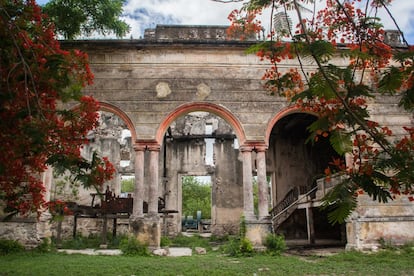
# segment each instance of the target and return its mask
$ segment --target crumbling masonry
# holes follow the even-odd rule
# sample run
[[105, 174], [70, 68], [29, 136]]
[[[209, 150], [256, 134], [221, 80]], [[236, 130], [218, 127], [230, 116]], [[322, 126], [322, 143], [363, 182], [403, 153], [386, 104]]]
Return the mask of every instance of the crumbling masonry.
[[[304, 113], [290, 106], [284, 98], [268, 94], [263, 88], [261, 77], [268, 65], [259, 61], [254, 55], [245, 54], [245, 50], [257, 41], [244, 41], [226, 40], [224, 26], [159, 26], [152, 30], [147, 30], [144, 38], [137, 40], [106, 40], [62, 41], [63, 48], [79, 48], [88, 53], [92, 70], [95, 76], [94, 84], [84, 90], [85, 94], [92, 95], [101, 102], [101, 128], [90, 135], [91, 145], [85, 148], [85, 155], [94, 148], [109, 156], [118, 169], [115, 179], [107, 185], [112, 193], [120, 195], [120, 177], [134, 176], [133, 210], [124, 218], [119, 218], [114, 225], [118, 230], [131, 233], [151, 246], [158, 247], [161, 235], [176, 235], [181, 232], [182, 208], [181, 180], [183, 176], [209, 176], [212, 183], [212, 214], [210, 229], [214, 235], [236, 234], [242, 215], [246, 221], [248, 238], [257, 246], [261, 246], [263, 237], [273, 229], [288, 239], [305, 240], [312, 243], [324, 239], [345, 243], [348, 248], [364, 249], [376, 246], [380, 238], [400, 244], [414, 239], [414, 206], [403, 195], [389, 204], [380, 204], [360, 195], [358, 207], [344, 226], [329, 226], [326, 215], [317, 208], [323, 195], [330, 187], [320, 177], [330, 158], [334, 154], [328, 142], [324, 141], [313, 146], [305, 143], [307, 137], [306, 128], [316, 119], [314, 115]], [[47, 226], [48, 217], [46, 213], [41, 221], [20, 219], [1, 224], [0, 236], [34, 244], [52, 233]], [[397, 135], [402, 134], [401, 125], [413, 125], [413, 117], [399, 109], [394, 98], [379, 95], [369, 103], [374, 119], [389, 126]], [[99, 219], [77, 219], [77, 230], [86, 234], [93, 232], [100, 233], [103, 221]], [[51, 177], [52, 171], [45, 174], [49, 200], [54, 197], [58, 180]], [[62, 226], [62, 235], [71, 235], [75, 218], [66, 217]], [[92, 191], [78, 191], [77, 204], [90, 204]], [[299, 66], [294, 60], [287, 60], [279, 64], [279, 68], [288, 70]], [[258, 202], [255, 207], [253, 192], [253, 182], [258, 184]], [[304, 64], [305, 71], [309, 73], [315, 69], [315, 64]], [[346, 64], [346, 60], [339, 56], [335, 59], [338, 64]], [[159, 197], [164, 200], [165, 205], [160, 214]]]

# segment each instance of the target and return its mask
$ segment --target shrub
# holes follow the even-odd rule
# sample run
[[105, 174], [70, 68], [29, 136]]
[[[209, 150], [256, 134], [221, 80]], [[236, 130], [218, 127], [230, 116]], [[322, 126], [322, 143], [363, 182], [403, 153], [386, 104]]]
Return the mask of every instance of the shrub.
[[54, 250], [55, 248], [55, 246], [53, 242], [48, 238], [44, 238], [42, 241], [42, 243], [35, 248], [35, 251], [41, 253], [46, 253]]
[[243, 237], [242, 238], [230, 237], [228, 243], [227, 242], [224, 246], [223, 244], [223, 253], [233, 257], [246, 256], [252, 256], [255, 251], [251, 242], [247, 238]]
[[240, 246], [239, 244], [241, 254], [244, 256], [251, 256], [255, 252], [252, 244], [250, 240], [245, 237], [244, 237], [240, 239]]
[[163, 236], [161, 237], [160, 246], [162, 247], [166, 247], [171, 245], [172, 243], [171, 239], [169, 237]]
[[12, 240], [0, 239], [0, 255], [5, 255], [15, 253], [24, 252], [25, 250], [25, 249], [18, 241]]
[[281, 235], [273, 234], [269, 234], [266, 238], [264, 244], [266, 247], [266, 251], [272, 255], [279, 255], [285, 251], [286, 249], [286, 245], [284, 237]]
[[149, 250], [148, 250], [147, 246], [138, 241], [135, 237], [124, 238], [120, 243], [120, 249], [124, 255], [131, 256], [149, 256], [151, 255]]
[[378, 241], [378, 244], [379, 242], [381, 248], [383, 249], [390, 250], [396, 250], [399, 248], [391, 241], [393, 240], [385, 239], [381, 237]]
[[229, 237], [228, 243], [224, 244], [222, 248], [223, 248], [223, 253], [233, 257], [239, 256], [241, 255], [240, 248], [240, 242], [239, 238], [231, 237]]
[[409, 242], [405, 244], [401, 247], [402, 251], [408, 254], [414, 254], [414, 242]]

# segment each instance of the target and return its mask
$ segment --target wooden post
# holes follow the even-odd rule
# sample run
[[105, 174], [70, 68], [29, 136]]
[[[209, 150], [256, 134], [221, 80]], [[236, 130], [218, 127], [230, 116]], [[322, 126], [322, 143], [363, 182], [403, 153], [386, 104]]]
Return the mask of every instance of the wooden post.
[[117, 227], [117, 218], [116, 215], [113, 219], [113, 231], [112, 235], [114, 239], [116, 237]]
[[107, 244], [107, 217], [106, 213], [103, 217], [103, 223], [102, 240], [102, 244], [105, 245]]
[[74, 221], [73, 232], [73, 238], [76, 238], [77, 226], [77, 216], [75, 213], [74, 217]]
[[312, 207], [307, 207], [306, 210], [307, 226], [308, 240], [309, 244], [315, 244], [315, 238], [314, 227], [313, 214]]

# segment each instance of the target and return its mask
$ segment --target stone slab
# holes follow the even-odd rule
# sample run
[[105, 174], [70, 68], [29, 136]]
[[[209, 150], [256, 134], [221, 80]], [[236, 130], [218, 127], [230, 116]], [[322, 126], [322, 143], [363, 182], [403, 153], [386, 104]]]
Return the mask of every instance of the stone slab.
[[169, 248], [169, 252], [167, 256], [174, 257], [191, 256], [192, 256], [192, 249], [190, 248]]

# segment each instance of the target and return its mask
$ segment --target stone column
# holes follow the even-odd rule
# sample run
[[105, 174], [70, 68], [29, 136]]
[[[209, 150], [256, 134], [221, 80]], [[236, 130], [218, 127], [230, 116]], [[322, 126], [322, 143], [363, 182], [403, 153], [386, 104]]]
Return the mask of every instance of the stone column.
[[[51, 220], [52, 216], [49, 211], [50, 210], [43, 207], [41, 207], [41, 213], [36, 224], [36, 228], [39, 245], [43, 239], [52, 237], [52, 232], [50, 220]], [[47, 169], [43, 172], [42, 179], [45, 189], [45, 193], [44, 198], [47, 203], [51, 200], [51, 192], [53, 181], [53, 169], [51, 166], [47, 166]]]
[[243, 200], [244, 205], [243, 206], [244, 216], [246, 220], [255, 220], [254, 209], [253, 191], [252, 174], [252, 147], [244, 146], [239, 148], [242, 154], [243, 162], [243, 196], [244, 202]]
[[266, 147], [256, 147], [257, 169], [258, 192], [259, 193], [258, 210], [258, 215], [259, 219], [265, 219], [269, 217], [268, 208], [269, 210], [268, 193], [269, 195], [268, 187], [266, 169], [266, 159], [265, 155]]
[[53, 169], [51, 166], [47, 166], [47, 168], [43, 173], [42, 178], [43, 176], [42, 180], [44, 184], [45, 190], [44, 199], [47, 203], [48, 202], [51, 200], [51, 190], [53, 178]]
[[315, 235], [314, 224], [313, 215], [313, 211], [311, 206], [310, 206], [306, 208], [307, 230], [308, 236], [308, 243], [311, 244], [315, 244]]
[[150, 181], [148, 205], [148, 213], [151, 214], [158, 214], [158, 202], [159, 168], [159, 156], [160, 148], [159, 144], [149, 145], [148, 149], [150, 152], [150, 162], [149, 169], [150, 177]]
[[143, 212], [144, 190], [144, 158], [146, 146], [144, 145], [134, 145], [135, 155], [135, 162], [134, 167], [135, 173], [135, 177], [134, 200], [132, 217], [135, 218], [139, 217], [143, 217]]
[[[158, 215], [158, 162], [160, 147], [156, 142], [150, 141], [142, 141], [135, 147], [136, 153], [135, 167], [136, 183], [134, 198], [134, 203], [133, 216], [130, 220], [130, 230], [140, 242], [147, 245], [152, 249], [159, 248], [161, 237], [161, 232], [160, 219]], [[143, 214], [143, 204], [144, 178], [145, 150], [150, 150], [149, 171], [150, 179], [149, 187], [148, 214]]]

